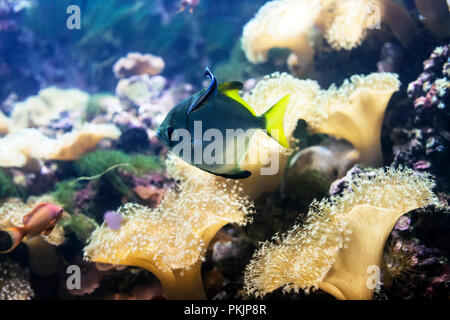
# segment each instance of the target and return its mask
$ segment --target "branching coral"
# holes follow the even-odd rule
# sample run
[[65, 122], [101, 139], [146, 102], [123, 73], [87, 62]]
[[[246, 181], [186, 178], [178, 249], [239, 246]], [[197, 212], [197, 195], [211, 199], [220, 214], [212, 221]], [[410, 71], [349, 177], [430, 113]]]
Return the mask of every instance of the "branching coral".
[[29, 274], [28, 270], [22, 269], [19, 265], [8, 258], [0, 260], [0, 300], [30, 300], [34, 296], [34, 292], [30, 285]]
[[262, 296], [282, 286], [285, 292], [302, 289], [307, 292], [319, 288], [340, 299], [371, 299], [374, 287], [368, 286], [370, 273], [370, 268], [380, 268], [382, 254], [385, 243], [398, 218], [407, 212], [438, 201], [431, 190], [435, 183], [426, 176], [417, 177], [411, 169], [377, 169], [373, 177], [359, 176], [350, 184], [351, 191], [344, 191], [342, 195], [312, 203], [306, 221], [303, 225], [296, 225], [286, 234], [282, 236], [277, 235], [273, 238], [274, 242], [265, 242], [254, 255], [253, 259], [247, 267], [245, 275], [245, 285], [248, 293]]
[[300, 62], [302, 71], [308, 71], [312, 63], [318, 31], [322, 34], [334, 49], [341, 49], [350, 50], [360, 45], [367, 33], [367, 29], [381, 29], [381, 22], [386, 24], [394, 35], [405, 45], [409, 43], [416, 30], [416, 25], [405, 9], [392, 0], [275, 0], [267, 3], [262, 7], [255, 16], [244, 28], [242, 38], [242, 47], [249, 61], [256, 63], [266, 62], [267, 58], [267, 52], [272, 48], [288, 48], [293, 52], [287, 62], [295, 61], [296, 65]]
[[332, 85], [328, 90], [321, 90], [317, 83], [309, 80], [300, 80], [286, 74], [275, 73], [263, 79], [250, 93], [245, 96], [246, 101], [258, 111], [260, 107], [268, 102], [279, 99], [286, 94], [291, 93], [291, 99], [285, 120], [285, 129], [288, 135], [292, 133], [299, 119], [305, 120], [312, 131], [316, 133], [325, 133], [339, 138], [343, 138], [352, 143], [360, 154], [360, 162], [365, 165], [379, 166], [382, 162], [381, 145], [380, 141], [381, 129], [384, 114], [391, 96], [400, 86], [397, 75], [389, 73], [374, 73], [367, 76], [353, 76], [350, 80], [346, 80], [339, 89]]
[[38, 160], [76, 160], [82, 155], [94, 149], [98, 142], [105, 138], [116, 139], [120, 136], [120, 132], [114, 125], [92, 124], [87, 124], [79, 129], [63, 135], [56, 139], [49, 138], [35, 129], [24, 129], [8, 135], [0, 140], [0, 166], [7, 167], [24, 167], [34, 170], [39, 167]]
[[213, 237], [223, 226], [229, 223], [244, 224], [248, 222], [253, 209], [251, 203], [245, 198], [239, 195], [239, 189], [236, 182], [233, 186], [196, 176], [181, 180], [177, 186], [167, 192], [159, 207], [153, 209], [129, 202], [117, 211], [124, 216], [120, 230], [116, 231], [109, 228], [104, 224], [93, 232], [90, 242], [85, 249], [85, 257], [92, 261], [105, 263], [138, 266], [147, 269], [156, 275], [161, 282], [167, 296], [171, 299], [178, 299], [182, 298], [195, 299], [205, 298], [200, 271], [201, 263], [204, 258], [206, 248]]

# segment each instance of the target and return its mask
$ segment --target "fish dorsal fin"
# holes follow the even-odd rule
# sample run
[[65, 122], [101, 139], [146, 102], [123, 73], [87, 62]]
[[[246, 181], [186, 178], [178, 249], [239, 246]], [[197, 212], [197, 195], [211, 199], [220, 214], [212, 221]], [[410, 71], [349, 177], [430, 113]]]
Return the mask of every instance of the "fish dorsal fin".
[[243, 89], [243, 85], [241, 82], [235, 81], [229, 81], [231, 82], [226, 82], [222, 83], [218, 86], [218, 90], [221, 94], [225, 95], [234, 100], [238, 102], [247, 108], [252, 114], [252, 115], [256, 116], [256, 114], [254, 110], [239, 96], [239, 90]]
[[41, 208], [47, 204], [48, 203], [39, 203], [33, 210], [26, 214], [23, 218], [23, 224], [26, 225], [34, 214]]
[[201, 95], [191, 104], [187, 112], [188, 115], [194, 111], [199, 109], [202, 104], [211, 96], [215, 94], [217, 89], [217, 80], [210, 70], [207, 67], [205, 71], [205, 76], [210, 79], [211, 79], [211, 81], [207, 89], [203, 90]]

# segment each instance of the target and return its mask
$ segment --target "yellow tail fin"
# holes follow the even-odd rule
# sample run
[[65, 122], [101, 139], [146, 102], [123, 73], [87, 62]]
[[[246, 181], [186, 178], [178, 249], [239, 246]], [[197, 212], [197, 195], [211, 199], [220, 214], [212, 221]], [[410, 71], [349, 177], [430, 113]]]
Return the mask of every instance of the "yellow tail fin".
[[278, 141], [279, 144], [286, 148], [289, 148], [289, 143], [284, 131], [284, 118], [290, 99], [290, 95], [288, 94], [274, 105], [267, 111], [262, 115], [266, 120], [266, 129], [268, 134], [273, 138]]

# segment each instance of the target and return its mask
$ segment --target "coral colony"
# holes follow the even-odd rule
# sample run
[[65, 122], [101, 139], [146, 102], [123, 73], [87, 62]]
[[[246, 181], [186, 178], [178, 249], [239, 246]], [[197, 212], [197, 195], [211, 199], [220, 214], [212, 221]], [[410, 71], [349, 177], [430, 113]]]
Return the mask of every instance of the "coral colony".
[[[179, 299], [240, 300], [256, 299], [325, 300], [376, 300], [449, 299], [450, 273], [449, 163], [450, 21], [448, 1], [340, 0], [118, 1], [86, 1], [81, 9], [80, 28], [66, 28], [66, 8], [73, 4], [68, 0], [0, 0], [0, 300], [58, 299], [137, 300]], [[219, 309], [202, 309], [190, 303], [184, 313], [217, 315]], [[244, 315], [256, 310], [231, 306], [233, 314]], [[43, 25], [42, 15], [56, 17]]]

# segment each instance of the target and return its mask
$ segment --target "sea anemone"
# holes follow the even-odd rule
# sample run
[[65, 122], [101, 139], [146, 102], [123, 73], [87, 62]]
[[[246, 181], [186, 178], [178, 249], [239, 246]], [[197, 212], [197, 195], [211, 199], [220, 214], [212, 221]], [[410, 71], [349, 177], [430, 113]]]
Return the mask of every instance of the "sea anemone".
[[398, 218], [411, 210], [437, 202], [437, 198], [431, 190], [435, 184], [427, 175], [419, 177], [411, 169], [376, 169], [373, 176], [357, 176], [350, 185], [351, 191], [345, 191], [340, 195], [312, 203], [305, 223], [301, 225], [296, 225], [285, 235], [277, 235], [273, 238], [274, 242], [264, 242], [253, 257], [245, 272], [245, 285], [247, 293], [262, 296], [282, 286], [284, 292], [304, 290], [308, 292], [319, 288], [339, 299], [371, 299], [375, 288], [368, 286], [371, 268], [380, 268], [384, 245]]
[[117, 210], [124, 218], [119, 230], [112, 230], [104, 224], [93, 232], [88, 245], [85, 248], [85, 258], [95, 262], [136, 266], [144, 268], [156, 275], [162, 284], [165, 293], [169, 299], [201, 299], [205, 298], [200, 270], [205, 256], [205, 251], [214, 235], [225, 225], [229, 223], [246, 224], [250, 219], [253, 209], [252, 204], [241, 195], [237, 181], [234, 185], [219, 182], [210, 177], [191, 176], [184, 179], [180, 177], [178, 185], [168, 191], [159, 206], [155, 209], [129, 202]]

